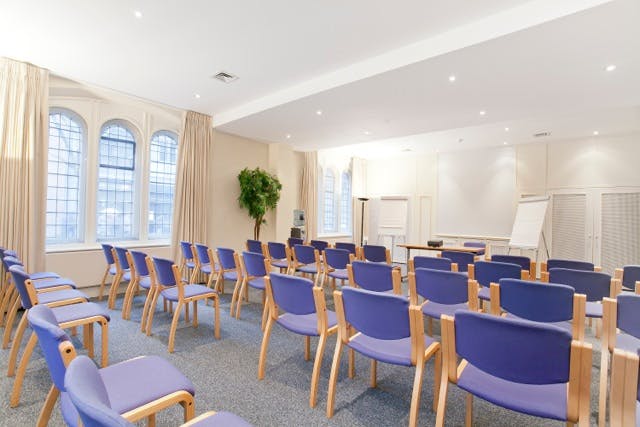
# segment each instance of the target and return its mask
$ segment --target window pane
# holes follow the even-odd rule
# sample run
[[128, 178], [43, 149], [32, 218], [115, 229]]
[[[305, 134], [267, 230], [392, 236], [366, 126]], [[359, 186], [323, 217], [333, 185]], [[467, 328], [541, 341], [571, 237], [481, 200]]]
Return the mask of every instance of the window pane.
[[110, 124], [103, 129], [100, 140], [98, 182], [97, 229], [97, 240], [124, 240], [138, 238], [134, 234], [133, 224], [135, 214], [129, 202], [134, 200], [135, 178], [135, 140], [132, 133], [122, 125], [116, 124]]
[[166, 132], [159, 132], [154, 135], [151, 141], [150, 148], [149, 198], [148, 227], [149, 239], [169, 238], [171, 233], [172, 213], [175, 185], [177, 150], [177, 138]]
[[337, 232], [337, 227], [335, 203], [335, 179], [331, 170], [327, 170], [324, 175], [323, 184], [323, 232]]
[[49, 118], [49, 132], [47, 192], [46, 227], [46, 244], [53, 244], [77, 242], [82, 240], [81, 218], [80, 193], [82, 148], [84, 144], [84, 134], [82, 126], [71, 115], [64, 112], [53, 112]]
[[341, 185], [340, 215], [340, 231], [342, 232], [351, 234], [352, 230], [352, 207], [351, 184], [351, 177], [350, 173], [346, 172], [342, 174]]

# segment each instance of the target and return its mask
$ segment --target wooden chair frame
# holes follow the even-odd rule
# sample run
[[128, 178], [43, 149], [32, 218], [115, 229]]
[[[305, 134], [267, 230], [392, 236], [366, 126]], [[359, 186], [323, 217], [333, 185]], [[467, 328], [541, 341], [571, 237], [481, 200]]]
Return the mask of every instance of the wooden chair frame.
[[280, 259], [273, 259], [268, 248], [268, 243], [263, 243], [262, 247], [263, 253], [266, 259], [270, 260], [270, 267], [268, 271], [271, 271], [272, 268], [278, 268], [280, 273], [285, 274], [289, 274], [293, 264], [292, 249], [285, 243], [285, 251], [287, 266], [285, 268], [273, 265], [272, 262], [282, 260]]
[[[392, 276], [392, 289], [394, 294], [398, 295], [402, 295], [402, 285], [401, 287], [402, 281], [401, 272], [399, 268], [394, 267], [391, 272]], [[348, 264], [347, 269], [349, 281], [349, 285], [353, 287], [359, 288], [360, 287], [355, 281], [352, 264]]]
[[[415, 372], [409, 417], [409, 426], [413, 427], [417, 425], [423, 377], [424, 365], [435, 355], [433, 410], [435, 410], [441, 389], [438, 379], [441, 375], [441, 363], [442, 353], [440, 343], [435, 342], [424, 349], [424, 336], [423, 315], [420, 307], [412, 305], [409, 308], [411, 339], [412, 344], [411, 361], [416, 370]], [[333, 291], [338, 327], [338, 335], [330, 374], [326, 414], [328, 419], [334, 415], [334, 409], [337, 379], [343, 348], [355, 337], [359, 334], [353, 327], [346, 322], [343, 300], [341, 291]], [[349, 347], [349, 359], [348, 378], [355, 378], [355, 351]], [[377, 363], [376, 359], [371, 359], [370, 387], [377, 387]]]
[[611, 364], [611, 395], [609, 409], [610, 407], [610, 427], [636, 427], [637, 384], [638, 384], [639, 359], [638, 355], [630, 352], [614, 349]]
[[[125, 271], [122, 267], [115, 248], [114, 246], [112, 249], [112, 254], [114, 258], [116, 269], [116, 274], [110, 286], [108, 301], [108, 308], [112, 310], [115, 309], [115, 304], [117, 297], [119, 287], [125, 273]], [[130, 272], [131, 280], [133, 280], [133, 276]]]
[[[567, 389], [567, 412], [568, 423], [577, 423], [582, 427], [589, 427], [590, 405], [590, 390], [592, 355], [592, 347], [589, 343], [573, 340], [571, 344], [569, 381]], [[443, 367], [440, 382], [440, 391], [436, 417], [436, 427], [444, 427], [448, 387], [449, 383], [457, 384], [458, 379], [468, 364], [463, 358], [458, 365], [455, 341], [455, 328], [454, 317], [443, 315], [441, 319], [441, 326], [443, 361]], [[472, 393], [467, 393], [466, 403], [465, 426], [470, 427], [473, 422], [473, 397]]]
[[[336, 333], [338, 329], [337, 325], [330, 328], [328, 326], [326, 303], [323, 288], [318, 286], [313, 286], [313, 293], [317, 316], [318, 320], [317, 329], [319, 336], [311, 379], [309, 406], [315, 408], [317, 401], [317, 390], [324, 351], [328, 337]], [[265, 280], [265, 289], [269, 315], [264, 332], [260, 353], [258, 369], [258, 379], [262, 380], [265, 374], [266, 356], [268, 348], [271, 330], [274, 324], [280, 316], [278, 307], [275, 303], [271, 284], [269, 276]], [[310, 336], [305, 336], [305, 348], [304, 357], [306, 361], [310, 361]]]
[[110, 275], [110, 271], [111, 267], [115, 266], [115, 261], [114, 264], [107, 264], [107, 265], [102, 278], [99, 290], [98, 301], [102, 301], [104, 295], [104, 291], [106, 284], [107, 277]]
[[198, 274], [202, 273], [207, 276], [206, 286], [211, 288], [214, 282], [214, 278], [217, 279], [218, 272], [215, 268], [216, 264], [215, 260], [217, 259], [214, 255], [213, 250], [209, 247], [207, 247], [207, 253], [209, 258], [211, 269], [211, 273], [209, 274], [202, 272], [202, 263], [196, 249], [195, 244], [191, 245], [191, 249], [194, 259], [195, 266], [189, 279], [189, 283], [195, 284], [198, 278]]
[[234, 251], [233, 256], [234, 256], [235, 268], [229, 269], [223, 269], [222, 264], [220, 260], [219, 252], [216, 252], [218, 258], [218, 262], [220, 267], [214, 288], [222, 294], [224, 291], [224, 282], [225, 280], [223, 276], [225, 272], [236, 272], [237, 278], [235, 283], [231, 301], [230, 306], [230, 316], [234, 317], [234, 307], [236, 303], [243, 279], [243, 270], [241, 266], [240, 259], [238, 253]]
[[[248, 282], [259, 277], [257, 276], [252, 276], [248, 275], [244, 261], [243, 255], [238, 255], [239, 264], [243, 272], [242, 279], [236, 300], [236, 304], [235, 315], [236, 319], [239, 319], [241, 310], [243, 296], [248, 303]], [[266, 303], [266, 291], [264, 291], [262, 296], [263, 312], [261, 325], [261, 329], [264, 330], [267, 321], [268, 311], [268, 307]], [[270, 262], [265, 256], [264, 260], [265, 266], [265, 270], [267, 273], [267, 278], [270, 267]], [[234, 289], [234, 294], [236, 293]]]
[[[541, 276], [544, 273], [548, 273], [548, 266], [546, 261], [544, 261], [540, 263]], [[600, 272], [602, 271], [602, 267], [600, 266], [594, 266], [594, 272]]]
[[[481, 303], [478, 296], [481, 285], [475, 279], [475, 266], [472, 264], [468, 264], [468, 274], [469, 282], [468, 280], [469, 303], [469, 309], [473, 311], [479, 311], [486, 310], [486, 306], [481, 307]], [[526, 270], [521, 270], [521, 275], [520, 280], [528, 280], [529, 274]], [[489, 288], [490, 288], [492, 283], [491, 282]]]
[[[624, 273], [624, 269], [622, 268], [615, 268], [613, 278], [619, 280], [621, 284], [621, 290], [622, 288], [622, 281]], [[640, 279], [639, 281], [635, 281], [634, 289], [636, 294], [640, 294]]]
[[[314, 257], [315, 259], [314, 263], [316, 266], [316, 272], [314, 280], [314, 285], [318, 285], [323, 275], [322, 265], [323, 265], [320, 259], [320, 255], [318, 250], [314, 248]], [[295, 249], [291, 249], [292, 258], [293, 262], [290, 271], [294, 276], [298, 268], [309, 264], [304, 264], [299, 262], [296, 256]], [[306, 277], [306, 274], [310, 274], [313, 275], [313, 273], [308, 273], [302, 272], [302, 277]]]

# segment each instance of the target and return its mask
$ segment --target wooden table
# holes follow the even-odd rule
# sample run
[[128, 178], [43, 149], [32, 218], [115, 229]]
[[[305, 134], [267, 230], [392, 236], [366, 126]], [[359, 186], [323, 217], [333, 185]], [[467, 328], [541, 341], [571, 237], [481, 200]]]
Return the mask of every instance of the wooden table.
[[406, 261], [407, 259], [407, 265], [410, 258], [410, 250], [414, 249], [417, 250], [445, 251], [467, 252], [470, 253], [477, 254], [485, 250], [485, 248], [473, 247], [451, 247], [443, 246], [437, 247], [424, 245], [408, 244], [399, 244], [396, 246], [406, 248], [407, 252]]

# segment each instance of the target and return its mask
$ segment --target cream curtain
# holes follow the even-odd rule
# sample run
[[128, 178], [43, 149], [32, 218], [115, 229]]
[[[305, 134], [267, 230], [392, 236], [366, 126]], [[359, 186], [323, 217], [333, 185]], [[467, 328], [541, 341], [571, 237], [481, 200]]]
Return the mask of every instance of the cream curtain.
[[0, 57], [0, 192], [0, 245], [17, 251], [29, 271], [45, 270], [45, 223], [48, 132], [48, 71], [32, 65]]
[[212, 137], [213, 133], [211, 116], [189, 111], [184, 115], [178, 154], [176, 192], [174, 204], [172, 235], [172, 251], [173, 259], [177, 261], [181, 258], [179, 241], [183, 240], [194, 242], [207, 242], [208, 209], [212, 206], [209, 202], [209, 182], [210, 156], [212, 148]]
[[316, 239], [317, 235], [317, 226], [318, 220], [317, 213], [318, 209], [317, 200], [317, 192], [318, 180], [317, 176], [318, 168], [318, 163], [317, 152], [304, 152], [304, 164], [302, 173], [301, 192], [300, 198], [301, 202], [301, 208], [305, 213], [306, 240]]

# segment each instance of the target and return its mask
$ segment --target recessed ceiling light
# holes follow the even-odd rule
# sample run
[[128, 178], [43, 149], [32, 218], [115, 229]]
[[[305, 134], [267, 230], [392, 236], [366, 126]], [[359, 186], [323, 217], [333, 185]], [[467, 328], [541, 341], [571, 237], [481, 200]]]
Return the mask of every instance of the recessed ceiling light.
[[450, 75], [448, 78], [448, 79], [450, 82], [454, 82], [456, 80], [456, 76], [454, 75]]
[[286, 134], [286, 139], [290, 139], [291, 138], [291, 134]]
[[605, 66], [605, 71], [609, 72], [613, 71], [617, 68], [616, 65], [612, 64]]
[[596, 136], [600, 135], [599, 134], [599, 131], [595, 130], [594, 132], [593, 130], [593, 135]]
[[509, 132], [510, 128], [509, 130], [509, 127], [505, 127], [504, 130], [505, 132]]
[[503, 144], [504, 145], [508, 145], [508, 142], [504, 141]]
[[134, 11], [134, 16], [139, 19], [142, 18], [143, 15], [141, 11], [137, 10]]
[[486, 111], [482, 110], [478, 113], [482, 116], [484, 116], [486, 113]]
[[321, 114], [322, 116], [323, 112], [322, 110], [318, 110], [317, 109], [316, 114], [320, 116]]
[[371, 132], [367, 131], [362, 132], [365, 133], [363, 134], [367, 136], [371, 135]]
[[460, 143], [464, 142], [464, 139], [463, 138], [459, 138], [458, 141], [458, 143]]
[[194, 97], [197, 99], [200, 99], [201, 97], [201, 95], [197, 93], [195, 95], [194, 93]]

